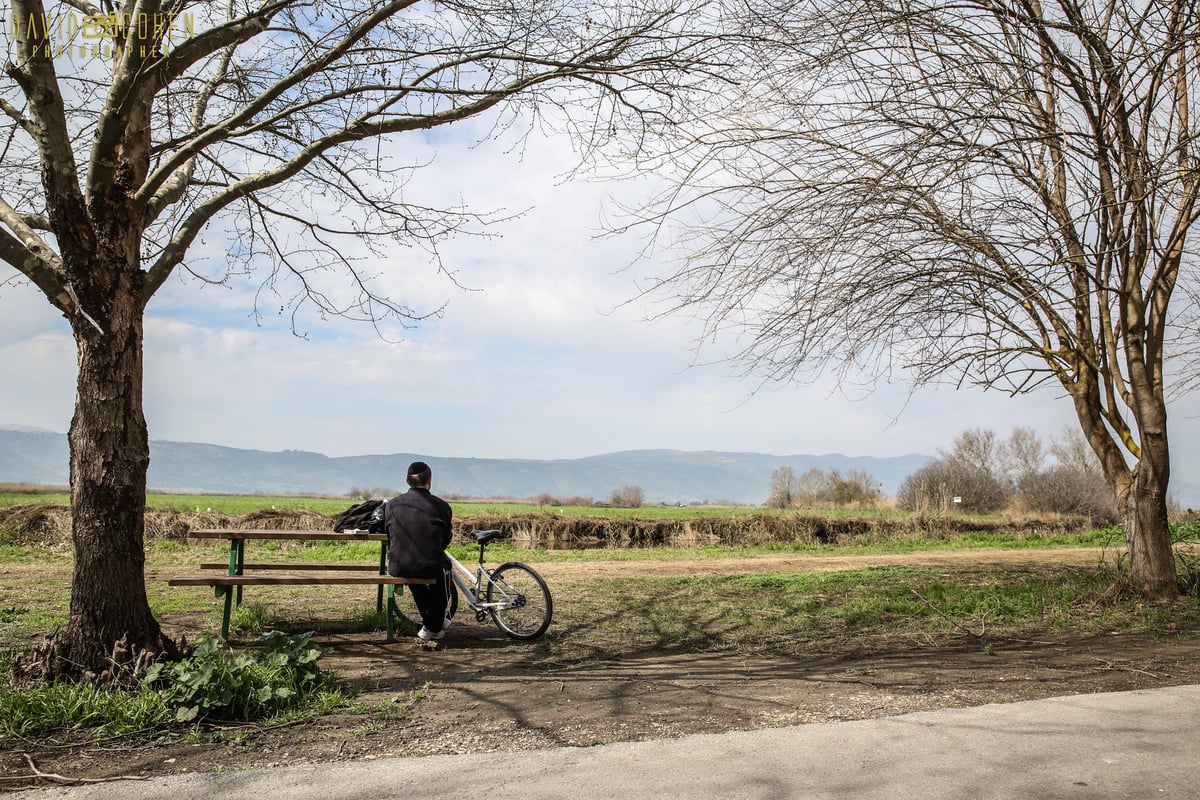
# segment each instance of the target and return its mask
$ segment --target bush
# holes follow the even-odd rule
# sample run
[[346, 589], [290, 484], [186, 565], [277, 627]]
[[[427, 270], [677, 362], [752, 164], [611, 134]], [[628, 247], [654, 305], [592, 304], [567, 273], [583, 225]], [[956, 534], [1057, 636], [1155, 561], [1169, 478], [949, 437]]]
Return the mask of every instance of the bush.
[[[179, 723], [210, 717], [225, 719], [267, 719], [300, 709], [323, 711], [345, 700], [333, 687], [334, 676], [319, 669], [316, 663], [321, 654], [306, 635], [290, 637], [274, 631], [261, 639], [265, 646], [252, 656], [232, 656], [223, 650], [221, 639], [213, 637], [202, 640], [190, 657], [177, 662], [152, 664], [136, 691], [85, 683], [60, 682], [17, 686], [11, 677], [0, 681], [0, 738], [44, 734], [54, 730], [84, 728], [99, 736], [146, 736]], [[9, 664], [6, 675], [14, 674]]]
[[610, 500], [610, 504], [617, 507], [630, 508], [640, 508], [644, 502], [644, 493], [641, 487], [627, 485], [613, 491]]
[[1193, 597], [1200, 597], [1200, 521], [1189, 511], [1186, 518], [1171, 524], [1172, 543], [1174, 548], [1176, 569], [1182, 594]]
[[[1001, 509], [1008, 501], [1008, 492], [1000, 481], [984, 470], [955, 461], [939, 460], [930, 463], [905, 478], [898, 489], [897, 502], [900, 508], [917, 513], [947, 513], [954, 510], [970, 513], [990, 513]], [[961, 499], [957, 505], [953, 501], [956, 497]]]
[[807, 470], [799, 479], [795, 479], [791, 468], [784, 467], [776, 470], [772, 475], [770, 497], [767, 503], [768, 507], [783, 508], [798, 506], [806, 508], [833, 507], [875, 507], [881, 498], [879, 483], [869, 472], [853, 468], [844, 475], [836, 468], [828, 472], [815, 468]]
[[1029, 511], [1084, 515], [1105, 521], [1117, 520], [1117, 510], [1112, 490], [1101, 475], [1071, 466], [1056, 466], [1021, 479], [1018, 485], [1018, 496], [1023, 504]]
[[271, 632], [260, 638], [263, 648], [252, 655], [227, 656], [221, 638], [207, 637], [202, 640], [190, 657], [177, 662], [152, 665], [145, 676], [145, 684], [161, 692], [168, 704], [176, 710], [176, 719], [181, 722], [208, 717], [248, 720], [266, 718], [309, 703], [315, 694], [333, 690], [333, 676], [321, 670], [316, 663], [322, 652], [310, 642], [311, 634], [288, 636], [278, 632]]

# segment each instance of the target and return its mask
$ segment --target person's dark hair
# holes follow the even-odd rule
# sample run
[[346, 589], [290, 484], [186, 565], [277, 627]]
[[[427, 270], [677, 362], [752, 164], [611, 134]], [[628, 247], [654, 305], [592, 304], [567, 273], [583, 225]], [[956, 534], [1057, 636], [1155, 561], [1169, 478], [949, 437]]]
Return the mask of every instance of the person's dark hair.
[[410, 487], [425, 487], [431, 484], [432, 471], [426, 463], [421, 461], [415, 461], [409, 467], [407, 473], [406, 481]]

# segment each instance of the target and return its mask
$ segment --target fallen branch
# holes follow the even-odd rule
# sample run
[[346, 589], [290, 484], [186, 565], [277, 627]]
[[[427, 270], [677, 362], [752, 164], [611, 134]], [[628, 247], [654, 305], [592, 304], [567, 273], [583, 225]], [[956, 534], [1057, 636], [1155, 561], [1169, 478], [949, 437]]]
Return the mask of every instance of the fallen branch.
[[1101, 663], [1106, 670], [1124, 671], [1141, 674], [1156, 679], [1162, 679], [1170, 676], [1165, 674], [1158, 674], [1142, 669], [1136, 667], [1119, 665], [1102, 658], [1091, 656], [1092, 660]]
[[917, 590], [910, 587], [910, 591], [938, 615], [955, 627], [976, 639], [982, 639], [987, 631], [981, 631], [980, 633], [976, 633], [963, 626], [943, 612], [932, 603], [922, 596]]
[[[127, 780], [143, 781], [148, 780], [150, 776], [116, 776], [108, 778], [85, 778], [69, 777], [56, 774], [43, 772], [39, 770], [31, 757], [26, 753], [22, 753], [32, 772], [32, 777], [68, 785], [111, 782]], [[15, 780], [18, 778], [5, 778], [5, 780]]]

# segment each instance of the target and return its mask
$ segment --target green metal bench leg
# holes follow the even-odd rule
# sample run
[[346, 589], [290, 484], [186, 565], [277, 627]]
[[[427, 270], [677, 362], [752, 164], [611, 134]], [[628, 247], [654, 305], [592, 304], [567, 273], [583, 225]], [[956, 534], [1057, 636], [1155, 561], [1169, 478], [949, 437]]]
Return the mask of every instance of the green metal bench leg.
[[[395, 584], [387, 584], [387, 591], [386, 626], [387, 636], [386, 641], [390, 642], [394, 641], [395, 627], [393, 612], [395, 605], [393, 601], [395, 588]], [[381, 583], [379, 586], [380, 594], [382, 595], [384, 587]]]
[[[242, 575], [244, 572], [244, 551], [245, 541], [240, 539], [236, 541], [236, 571], [230, 574]], [[243, 586], [239, 585], [236, 590], [236, 606], [240, 608], [243, 598]]]
[[[231, 540], [228, 573], [231, 576], [242, 575], [244, 571], [244, 540], [238, 539]], [[236, 603], [239, 608], [242, 603], [243, 586], [236, 586]]]
[[233, 599], [234, 595], [232, 587], [214, 586], [216, 596], [223, 599], [222, 639], [227, 642], [228, 641]]
[[[388, 543], [385, 541], [381, 543], [381, 551], [379, 567], [379, 575], [387, 575], [387, 563]], [[377, 611], [383, 610], [384, 592], [384, 584], [377, 585]], [[390, 588], [387, 596], [390, 601], [392, 595]]]

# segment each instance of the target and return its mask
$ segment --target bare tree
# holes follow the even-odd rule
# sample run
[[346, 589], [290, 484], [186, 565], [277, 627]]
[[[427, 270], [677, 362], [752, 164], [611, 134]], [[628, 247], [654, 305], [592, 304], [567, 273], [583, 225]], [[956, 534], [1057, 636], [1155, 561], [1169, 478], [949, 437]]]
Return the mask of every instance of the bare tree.
[[775, 469], [771, 474], [768, 498], [766, 505], [771, 508], [782, 509], [790, 508], [796, 504], [798, 492], [798, 485], [794, 472], [791, 467], [784, 466]]
[[1001, 462], [1003, 458], [1002, 444], [998, 439], [994, 430], [982, 428], [973, 428], [961, 432], [955, 439], [949, 452], [941, 452], [940, 455], [946, 460], [958, 463], [972, 470], [977, 470], [994, 477], [998, 477], [1001, 471]]
[[610, 498], [610, 504], [617, 507], [630, 508], [640, 508], [644, 503], [644, 491], [640, 486], [630, 485], [625, 485], [613, 491]]
[[1003, 461], [1006, 468], [1018, 481], [1036, 475], [1041, 471], [1045, 456], [1043, 444], [1033, 429], [1026, 427], [1016, 427], [1011, 432], [1009, 437], [1003, 444]]
[[[74, 565], [69, 622], [55, 642], [49, 668], [63, 673], [101, 672], [122, 637], [128, 657], [174, 651], [150, 612], [144, 588], [143, 519], [149, 449], [142, 402], [144, 309], [162, 284], [180, 270], [214, 284], [250, 275], [263, 286], [259, 295], [296, 315], [307, 309], [364, 320], [378, 327], [414, 324], [439, 309], [415, 309], [375, 288], [382, 258], [391, 247], [432, 246], [449, 233], [487, 220], [462, 208], [432, 208], [404, 194], [405, 175], [423, 166], [370, 143], [383, 137], [423, 136], [432, 129], [489, 113], [503, 126], [519, 116], [547, 110], [587, 148], [600, 143], [620, 120], [665, 120], [685, 75], [711, 67], [711, 37], [700, 33], [698, 8], [652, 0], [607, 3], [554, 0], [533, 5], [497, 0], [434, 3], [273, 0], [145, 0], [105, 3], [14, 0], [4, 27], [8, 56], [0, 103], [7, 124], [0, 151], [0, 258], [40, 289], [71, 324], [78, 350], [77, 402], [70, 430]], [[206, 230], [228, 254], [216, 264], [203, 264], [195, 247]], [[361, 261], [349, 255], [364, 246], [372, 251]]]
[[1052, 439], [1050, 453], [1058, 463], [1038, 475], [1036, 479], [1022, 482], [1021, 489], [1029, 504], [1040, 509], [1068, 513], [1083, 513], [1102, 520], [1116, 515], [1115, 499], [1111, 487], [1106, 480], [1101, 466], [1080, 430], [1068, 427]]
[[1087, 441], [1077, 429], [1071, 428], [1064, 428], [1058, 436], [1053, 437], [1051, 441], [1050, 452], [1060, 465], [1074, 469], [1080, 472], [1093, 474], [1099, 476], [1102, 471], [1094, 453], [1090, 449]]
[[[837, 468], [827, 472], [818, 468], [810, 468], [796, 481], [789, 468], [781, 468], [787, 471], [792, 480], [791, 505], [811, 507], [826, 505], [841, 507], [853, 505], [874, 505], [880, 498], [880, 484], [868, 471], [860, 469], [849, 469], [844, 476]], [[772, 478], [772, 488], [776, 487], [775, 478], [781, 471], [777, 469]]]
[[844, 478], [837, 469], [831, 471], [830, 480], [833, 485], [833, 502], [839, 506], [855, 505], [865, 507], [874, 506], [879, 500], [881, 496], [880, 482], [868, 471], [856, 468], [847, 470]]
[[800, 504], [806, 506], [813, 506], [821, 502], [822, 498], [827, 494], [830, 488], [829, 476], [820, 468], [810, 468], [803, 473], [798, 480], [796, 487], [796, 501]]
[[683, 149], [668, 152], [680, 180], [644, 218], [660, 224], [686, 223], [686, 258], [649, 288], [673, 311], [701, 312], [713, 333], [742, 329], [741, 364], [768, 380], [792, 380], [830, 368], [845, 380], [901, 374], [915, 386], [946, 380], [1020, 393], [1051, 384], [1066, 392], [1122, 512], [1133, 582], [1150, 596], [1170, 596], [1178, 591], [1166, 514], [1170, 463], [1166, 424], [1166, 362], [1175, 320], [1195, 319], [1197, 189], [1200, 185], [1200, 121], [1189, 112], [1200, 98], [1200, 5], [1186, 0], [961, 0], [780, 1], [754, 15], [766, 33], [747, 62], [758, 78]]

